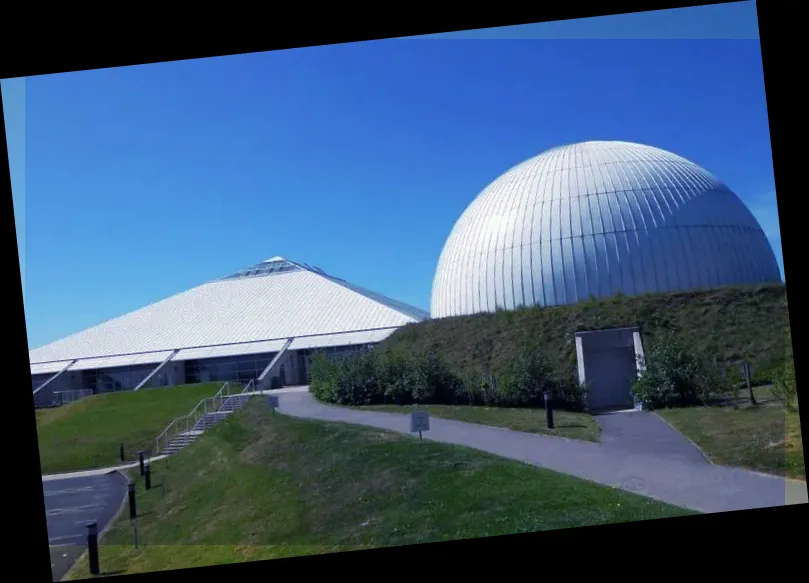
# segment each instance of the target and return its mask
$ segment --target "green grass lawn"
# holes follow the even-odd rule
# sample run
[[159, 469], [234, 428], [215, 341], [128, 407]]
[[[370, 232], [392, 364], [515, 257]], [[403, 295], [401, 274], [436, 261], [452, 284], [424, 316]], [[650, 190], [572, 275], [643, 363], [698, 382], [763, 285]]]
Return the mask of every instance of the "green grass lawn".
[[[217, 426], [179, 455], [154, 464], [153, 489], [146, 493], [139, 484], [139, 550], [133, 549], [131, 524], [126, 513], [115, 522], [100, 546], [100, 566], [105, 573], [132, 573], [348, 550], [687, 515], [694, 513], [633, 494], [462, 447], [420, 441], [410, 436], [347, 424], [304, 420], [270, 413], [262, 399], [254, 399], [245, 408]], [[88, 576], [86, 558], [81, 559], [67, 576], [75, 580]]]
[[798, 412], [785, 411], [772, 397], [768, 389], [756, 389], [754, 393], [759, 405], [754, 407], [749, 404], [746, 390], [740, 392], [736, 407], [700, 407], [662, 410], [657, 412], [702, 448], [712, 461], [718, 464], [738, 467], [805, 480], [805, 466], [801, 436], [800, 418]]
[[134, 460], [138, 450], [153, 447], [154, 439], [174, 418], [188, 413], [203, 398], [212, 396], [220, 389], [221, 383], [204, 384], [145, 389], [135, 392], [117, 392], [91, 396], [58, 408], [36, 410], [36, 417], [42, 474], [55, 473], [109, 466], [120, 464], [119, 449], [121, 443], [125, 444], [125, 453], [128, 459]]
[[545, 409], [529, 408], [510, 408], [456, 405], [380, 405], [374, 406], [351, 407], [356, 409], [373, 410], [409, 414], [415, 410], [426, 410], [433, 417], [506, 428], [518, 431], [549, 435], [597, 442], [600, 438], [600, 430], [591, 415], [584, 413], [575, 413], [558, 410], [554, 411], [554, 429], [546, 429]]

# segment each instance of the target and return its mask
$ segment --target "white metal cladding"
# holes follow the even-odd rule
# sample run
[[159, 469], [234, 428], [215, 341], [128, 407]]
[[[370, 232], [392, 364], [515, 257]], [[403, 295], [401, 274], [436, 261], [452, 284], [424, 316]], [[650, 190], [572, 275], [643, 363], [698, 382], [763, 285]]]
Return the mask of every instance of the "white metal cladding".
[[60, 361], [35, 364], [31, 364], [30, 367], [31, 375], [54, 374], [60, 371], [70, 364], [71, 360], [63, 360], [65, 361]]
[[150, 353], [83, 359], [79, 360], [72, 365], [69, 370], [73, 371], [99, 369], [132, 366], [148, 364], [157, 364], [162, 362], [172, 354], [172, 351], [163, 351]]
[[378, 297], [371, 297], [323, 273], [305, 267], [261, 276], [228, 278], [210, 282], [29, 352], [29, 358], [32, 363], [71, 359], [244, 343], [311, 335], [396, 327], [429, 317], [426, 313], [413, 309], [408, 315], [395, 308], [397, 302], [382, 303]]
[[632, 143], [595, 141], [557, 147], [513, 167], [486, 187], [461, 215], [450, 234], [439, 259], [432, 290], [431, 316], [440, 317], [515, 308], [524, 305], [551, 306], [623, 293], [628, 295], [781, 281], [776, 258], [760, 226], [743, 202], [713, 175], [688, 160], [661, 149]]
[[295, 338], [291, 344], [288, 350], [299, 350], [306, 349], [356, 345], [361, 344], [367, 344], [380, 342], [392, 334], [395, 328], [390, 329], [363, 331], [340, 334], [324, 335], [299, 338]]
[[240, 355], [272, 353], [277, 352], [281, 349], [288, 339], [275, 340], [242, 344], [182, 349], [171, 361], [180, 361], [223, 357]]

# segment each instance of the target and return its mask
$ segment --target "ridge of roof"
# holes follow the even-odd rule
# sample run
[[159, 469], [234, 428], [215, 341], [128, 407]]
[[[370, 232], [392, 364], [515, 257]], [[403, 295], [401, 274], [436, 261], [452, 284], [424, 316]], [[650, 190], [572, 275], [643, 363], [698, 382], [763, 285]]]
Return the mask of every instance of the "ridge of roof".
[[317, 267], [310, 266], [305, 263], [299, 263], [288, 260], [284, 260], [290, 263], [326, 279], [349, 290], [375, 302], [383, 305], [401, 314], [416, 320], [422, 320], [429, 319], [429, 313], [416, 307], [370, 290], [349, 282], [346, 280], [329, 274]]

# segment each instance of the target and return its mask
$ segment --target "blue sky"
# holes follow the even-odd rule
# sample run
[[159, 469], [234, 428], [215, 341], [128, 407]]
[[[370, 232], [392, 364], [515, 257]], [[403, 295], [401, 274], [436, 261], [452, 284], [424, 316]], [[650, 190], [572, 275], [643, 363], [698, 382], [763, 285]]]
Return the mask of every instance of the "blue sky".
[[780, 260], [780, 242], [762, 68], [753, 2], [729, 7], [713, 7], [588, 20], [577, 30], [575, 21], [506, 29], [453, 34], [453, 38], [401, 39], [63, 74], [2, 83], [23, 276], [29, 347], [38, 346], [277, 254], [310, 263], [355, 283], [427, 309], [434, 268], [453, 223], [480, 190], [510, 166], [557, 144], [593, 139], [619, 139], [659, 146], [685, 156], [721, 177], [751, 208], [766, 230]]

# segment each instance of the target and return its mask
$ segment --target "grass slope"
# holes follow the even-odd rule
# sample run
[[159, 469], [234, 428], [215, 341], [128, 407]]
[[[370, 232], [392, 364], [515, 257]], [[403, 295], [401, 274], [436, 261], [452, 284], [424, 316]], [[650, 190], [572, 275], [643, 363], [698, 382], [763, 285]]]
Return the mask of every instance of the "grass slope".
[[742, 390], [736, 407], [701, 407], [661, 410], [657, 412], [676, 428], [695, 442], [717, 464], [747, 468], [752, 470], [806, 480], [804, 457], [799, 413], [785, 410], [766, 390], [757, 390], [755, 395], [759, 405], [755, 407], [746, 402], [747, 392]]
[[372, 406], [351, 407], [362, 410], [374, 410], [395, 413], [409, 414], [415, 410], [427, 411], [434, 417], [505, 428], [525, 432], [598, 442], [600, 438], [600, 429], [590, 414], [558, 410], [554, 411], [554, 429], [547, 429], [544, 409], [492, 407], [459, 405], [380, 405]]
[[399, 329], [380, 345], [409, 352], [434, 344], [456, 373], [483, 372], [489, 367], [496, 372], [515, 358], [521, 337], [526, 334], [540, 342], [557, 375], [563, 379], [571, 379], [575, 372], [575, 331], [639, 326], [645, 343], [662, 332], [673, 330], [687, 343], [702, 354], [715, 355], [721, 362], [747, 358], [753, 363], [753, 372], [759, 381], [771, 381], [772, 369], [784, 360], [784, 342], [788, 318], [785, 285], [772, 285], [735, 287], [686, 293], [658, 294], [633, 297], [620, 296], [605, 300], [592, 300], [575, 305], [545, 308], [533, 307], [495, 313], [437, 319], [409, 325]]
[[[119, 517], [100, 546], [100, 566], [107, 573], [133, 573], [347, 550], [686, 515], [694, 513], [639, 496], [469, 449], [419, 440], [399, 434], [351, 425], [297, 419], [268, 412], [265, 401], [255, 398], [244, 409], [217, 426], [167, 464], [155, 462], [152, 491], [145, 492], [139, 487], [139, 550], [133, 549], [131, 525], [127, 516]], [[79, 561], [68, 577], [74, 580], [88, 576], [86, 558]]]
[[47, 474], [111, 466], [120, 463], [119, 448], [122, 442], [125, 446], [125, 453], [128, 459], [134, 459], [140, 449], [152, 447], [156, 437], [174, 418], [186, 414], [203, 398], [213, 396], [222, 383], [208, 383], [195, 385], [145, 389], [134, 392], [120, 392], [95, 395], [58, 408], [36, 410], [36, 420], [42, 473]]

